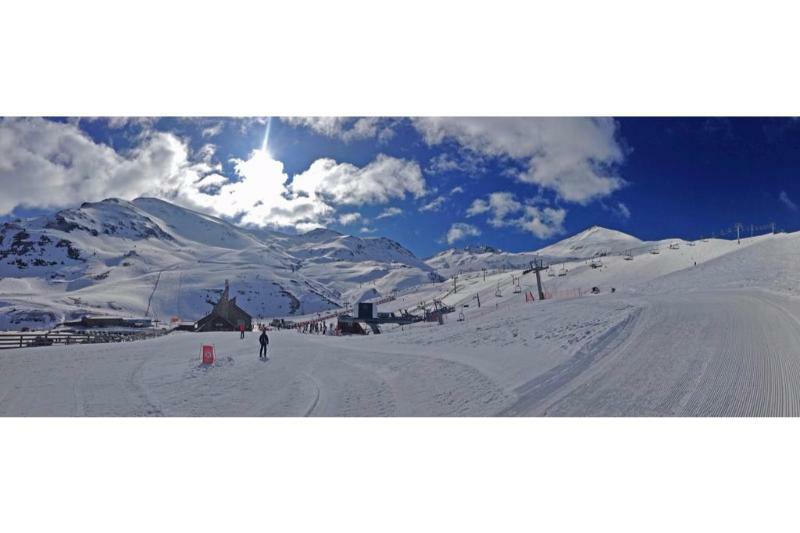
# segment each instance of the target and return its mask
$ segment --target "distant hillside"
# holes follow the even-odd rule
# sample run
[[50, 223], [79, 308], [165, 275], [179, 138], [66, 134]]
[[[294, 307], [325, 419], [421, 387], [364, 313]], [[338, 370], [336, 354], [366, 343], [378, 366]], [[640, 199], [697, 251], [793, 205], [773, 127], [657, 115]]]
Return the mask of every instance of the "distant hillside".
[[492, 270], [499, 269], [526, 268], [535, 257], [551, 263], [561, 262], [565, 260], [590, 258], [598, 254], [621, 253], [632, 248], [641, 247], [644, 243], [638, 239], [619, 231], [594, 226], [573, 236], [541, 249], [528, 252], [506, 252], [487, 246], [460, 248], [453, 248], [440, 253], [426, 260], [427, 264], [443, 275], [450, 276], [459, 272], [477, 271], [484, 268]]
[[573, 236], [541, 249], [536, 252], [545, 257], [580, 259], [590, 258], [596, 255], [605, 254], [621, 253], [629, 249], [642, 246], [643, 242], [637, 238], [622, 232], [608, 229], [597, 226], [593, 226]]
[[139, 198], [131, 202], [109, 199], [33, 219], [2, 224], [0, 233], [0, 328], [47, 324], [87, 314], [145, 315], [168, 319], [172, 316], [195, 320], [206, 313], [227, 278], [241, 306], [256, 317], [286, 316], [338, 308], [371, 288], [381, 294], [438, 279], [433, 269], [399, 244], [387, 238], [360, 238], [326, 230], [315, 230], [300, 236], [262, 230], [251, 230], [158, 199]]

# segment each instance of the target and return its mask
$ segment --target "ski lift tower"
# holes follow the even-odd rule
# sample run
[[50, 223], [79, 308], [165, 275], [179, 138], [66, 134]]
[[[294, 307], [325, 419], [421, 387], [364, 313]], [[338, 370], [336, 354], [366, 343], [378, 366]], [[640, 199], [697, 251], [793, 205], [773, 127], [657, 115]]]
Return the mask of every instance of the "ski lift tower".
[[735, 228], [737, 233], [737, 244], [740, 244], [740, 233], [743, 228], [743, 224], [738, 222], [735, 224]]
[[540, 272], [543, 270], [548, 270], [550, 266], [544, 266], [542, 259], [534, 259], [530, 264], [530, 268], [523, 272], [524, 275], [531, 272], [535, 272], [536, 276], [538, 293], [540, 300], [544, 300], [544, 293], [542, 285]]

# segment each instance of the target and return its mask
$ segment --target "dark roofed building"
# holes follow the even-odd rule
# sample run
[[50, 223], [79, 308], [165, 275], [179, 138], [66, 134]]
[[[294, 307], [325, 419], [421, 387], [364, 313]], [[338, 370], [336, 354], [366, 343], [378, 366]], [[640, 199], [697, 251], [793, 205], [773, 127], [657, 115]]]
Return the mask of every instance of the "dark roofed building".
[[153, 319], [149, 318], [128, 318], [112, 316], [95, 316], [85, 315], [78, 320], [70, 321], [66, 321], [61, 324], [62, 326], [71, 327], [96, 328], [107, 327], [118, 327], [141, 328], [146, 328], [153, 327], [154, 323]]
[[220, 299], [209, 314], [199, 320], [196, 325], [196, 331], [238, 331], [243, 324], [246, 331], [252, 330], [252, 317], [245, 311], [236, 305], [236, 298], [230, 298], [228, 281], [226, 279], [224, 291]]

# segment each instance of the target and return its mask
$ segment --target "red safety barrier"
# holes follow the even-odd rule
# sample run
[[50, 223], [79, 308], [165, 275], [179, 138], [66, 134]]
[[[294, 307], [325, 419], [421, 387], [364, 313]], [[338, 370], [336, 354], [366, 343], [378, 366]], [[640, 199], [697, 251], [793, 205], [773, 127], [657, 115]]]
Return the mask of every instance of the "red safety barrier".
[[535, 301], [534, 297], [531, 291], [527, 291], [525, 294], [525, 299], [526, 303], [533, 302]]
[[202, 358], [202, 363], [208, 365], [214, 364], [215, 358], [215, 349], [213, 345], [203, 345], [201, 350]]

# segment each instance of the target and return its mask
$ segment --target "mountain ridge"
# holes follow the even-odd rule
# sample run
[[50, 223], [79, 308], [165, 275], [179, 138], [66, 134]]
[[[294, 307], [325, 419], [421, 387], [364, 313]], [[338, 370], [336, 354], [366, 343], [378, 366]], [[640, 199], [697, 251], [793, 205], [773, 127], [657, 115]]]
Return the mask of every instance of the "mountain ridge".
[[451, 248], [423, 260], [399, 243], [386, 237], [358, 237], [323, 228], [300, 234], [286, 234], [271, 230], [245, 227], [156, 198], [141, 197], [131, 201], [111, 198], [29, 219], [0, 224], [0, 310], [5, 316], [0, 327], [29, 321], [50, 323], [88, 313], [142, 315], [148, 312], [159, 317], [200, 318], [227, 278], [244, 309], [257, 317], [300, 315], [339, 308], [370, 294], [380, 297], [468, 271], [525, 268], [538, 257], [551, 264], [640, 249], [652, 244], [617, 230], [595, 226], [540, 249], [527, 252], [506, 252], [488, 245]]
[[397, 242], [383, 237], [359, 238], [324, 229], [296, 235], [267, 231], [254, 232], [223, 220], [157, 199], [141, 198], [129, 201], [112, 198], [30, 219], [4, 223], [0, 228], [0, 307], [5, 325], [29, 322], [51, 323], [85, 314], [124, 314], [143, 315], [148, 311], [162, 318], [173, 316], [194, 320], [204, 314], [227, 278], [243, 307], [255, 317], [286, 316], [340, 308], [370, 286], [381, 294], [438, 279], [434, 270]]

